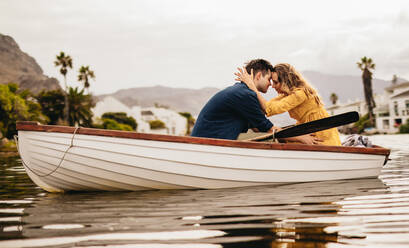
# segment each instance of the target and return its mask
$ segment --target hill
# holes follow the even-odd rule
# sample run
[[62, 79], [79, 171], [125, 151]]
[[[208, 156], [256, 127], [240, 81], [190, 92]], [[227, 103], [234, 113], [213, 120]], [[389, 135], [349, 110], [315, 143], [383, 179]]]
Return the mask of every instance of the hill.
[[179, 112], [189, 112], [193, 114], [198, 114], [203, 106], [208, 100], [212, 96], [220, 90], [216, 88], [188, 89], [186, 88], [175, 88], [160, 86], [155, 86], [153, 87], [144, 87], [125, 89], [120, 90], [112, 94], [100, 95], [97, 98], [102, 98], [106, 96], [112, 96], [129, 106], [139, 105], [143, 107], [154, 106], [156, 105], [168, 107]]
[[41, 67], [37, 63], [34, 58], [23, 52], [13, 38], [9, 36], [0, 33], [0, 84], [6, 84], [11, 82], [16, 83], [23, 89], [28, 89], [34, 93], [37, 93], [43, 89], [53, 90], [60, 89], [59, 83], [57, 79], [49, 77], [43, 74]]

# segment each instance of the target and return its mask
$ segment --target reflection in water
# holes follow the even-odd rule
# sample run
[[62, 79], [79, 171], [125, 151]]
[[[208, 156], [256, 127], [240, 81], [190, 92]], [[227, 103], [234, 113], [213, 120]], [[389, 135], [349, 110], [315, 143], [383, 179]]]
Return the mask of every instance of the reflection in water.
[[[215, 190], [173, 190], [130, 192], [99, 192], [56, 194], [49, 194], [34, 186], [24, 173], [21, 173], [21, 166], [17, 158], [0, 158], [1, 171], [0, 182], [0, 240], [0, 247], [41, 247], [45, 246], [68, 247], [243, 247], [335, 247], [368, 245], [374, 247], [404, 246], [409, 244], [409, 153], [406, 147], [394, 141], [391, 160], [378, 179], [345, 180], [262, 187]], [[373, 142], [381, 145], [388, 146], [379, 142]]]

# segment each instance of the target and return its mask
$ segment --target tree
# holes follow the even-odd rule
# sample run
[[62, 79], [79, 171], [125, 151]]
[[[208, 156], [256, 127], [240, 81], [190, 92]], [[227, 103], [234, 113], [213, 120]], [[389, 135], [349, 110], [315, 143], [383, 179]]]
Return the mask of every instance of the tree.
[[61, 51], [59, 55], [56, 56], [56, 61], [54, 61], [55, 65], [56, 66], [60, 66], [60, 73], [63, 75], [64, 79], [65, 87], [65, 91], [68, 91], [68, 85], [67, 87], [66, 76], [68, 71], [68, 67], [72, 69], [72, 59], [69, 55], [65, 55], [65, 53]]
[[64, 77], [65, 91], [66, 95], [65, 96], [65, 107], [64, 111], [65, 115], [65, 121], [67, 122], [69, 118], [69, 114], [70, 110], [69, 111], [68, 94], [68, 88], [67, 84], [66, 77], [68, 71], [68, 67], [72, 69], [72, 59], [69, 55], [65, 55], [65, 53], [64, 52], [60, 52], [60, 54], [56, 56], [55, 66], [60, 66], [60, 72], [63, 76]]
[[330, 96], [330, 99], [333, 105], [335, 105], [336, 104], [338, 100], [338, 96], [334, 93], [333, 92]]
[[60, 90], [56, 90], [48, 91], [42, 90], [36, 97], [36, 98], [42, 109], [42, 113], [48, 117], [49, 119], [49, 123], [47, 124], [51, 124], [54, 125], [60, 123], [60, 121], [64, 119], [65, 98], [65, 94]]
[[106, 112], [100, 117], [104, 120], [105, 119], [110, 119], [114, 120], [118, 123], [123, 124], [130, 126], [132, 130], [136, 130], [137, 126], [137, 122], [136, 121], [131, 115], [129, 118], [125, 112]]
[[372, 60], [372, 59], [365, 56], [358, 62], [357, 63], [358, 67], [363, 71], [362, 77], [364, 89], [365, 100], [367, 105], [368, 111], [368, 117], [370, 122], [372, 126], [374, 126], [374, 122], [375, 120], [373, 110], [376, 106], [373, 95], [372, 86], [372, 74], [371, 70], [375, 70], [375, 65]]
[[191, 114], [192, 113], [186, 112], [179, 112], [180, 115], [186, 118], [186, 135], [190, 135], [192, 126], [195, 124], [195, 120]]
[[84, 88], [80, 92], [77, 87], [73, 88], [69, 87], [68, 99], [69, 101], [69, 111], [70, 109], [69, 115], [68, 122], [69, 120], [69, 125], [74, 126], [79, 125], [77, 126], [92, 127], [92, 118], [93, 114], [91, 110], [95, 105], [91, 95], [87, 94], [84, 94]]
[[33, 100], [29, 91], [23, 91], [20, 93], [18, 93], [18, 88], [17, 84], [10, 84], [4, 85], [0, 84], [0, 130], [3, 135], [8, 138], [12, 138], [14, 134], [17, 134], [16, 127], [16, 121], [34, 121], [47, 122], [48, 118], [41, 113], [41, 109], [40, 105]]
[[95, 79], [95, 75], [93, 71], [89, 69], [89, 66], [81, 66], [80, 70], [79, 68], [79, 72], [78, 79], [79, 81], [84, 83], [84, 89], [87, 89], [87, 93], [88, 92], [90, 84], [89, 83], [89, 78]]

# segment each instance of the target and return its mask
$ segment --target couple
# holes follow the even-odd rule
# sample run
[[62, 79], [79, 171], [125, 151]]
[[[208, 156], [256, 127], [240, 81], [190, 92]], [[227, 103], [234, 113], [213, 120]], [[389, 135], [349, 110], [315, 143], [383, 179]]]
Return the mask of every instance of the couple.
[[[299, 124], [327, 117], [329, 116], [323, 106], [323, 104], [316, 92], [301, 75], [290, 64], [279, 64], [273, 67], [270, 62], [263, 59], [256, 59], [247, 63], [243, 70], [239, 68], [239, 72], [235, 73], [239, 82], [219, 92], [212, 97], [203, 108], [200, 113], [192, 132], [192, 136], [201, 137], [227, 139], [237, 139], [240, 133], [247, 132], [249, 128], [259, 132], [268, 132], [279, 131], [280, 127], [276, 127], [265, 117], [281, 113], [288, 111], [290, 116]], [[302, 143], [307, 144], [317, 144], [338, 146], [342, 145], [336, 128], [330, 129], [318, 132], [313, 135], [306, 135], [290, 138], [286, 138], [285, 141]], [[260, 92], [266, 93], [270, 86], [274, 87], [279, 96], [268, 101], [264, 99]]]

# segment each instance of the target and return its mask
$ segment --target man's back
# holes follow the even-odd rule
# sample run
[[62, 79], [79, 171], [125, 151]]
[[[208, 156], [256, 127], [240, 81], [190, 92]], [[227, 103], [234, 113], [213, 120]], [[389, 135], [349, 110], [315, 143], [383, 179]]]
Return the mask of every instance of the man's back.
[[225, 139], [236, 139], [241, 132], [247, 132], [248, 128], [256, 128], [263, 132], [268, 131], [273, 125], [265, 116], [260, 107], [256, 93], [252, 91], [243, 83], [237, 83], [232, 86], [228, 87], [214, 95], [206, 104], [201, 111], [192, 132], [192, 136]]

